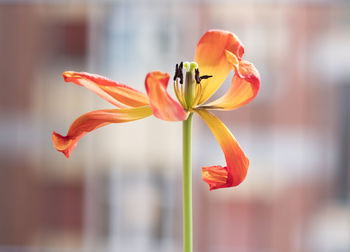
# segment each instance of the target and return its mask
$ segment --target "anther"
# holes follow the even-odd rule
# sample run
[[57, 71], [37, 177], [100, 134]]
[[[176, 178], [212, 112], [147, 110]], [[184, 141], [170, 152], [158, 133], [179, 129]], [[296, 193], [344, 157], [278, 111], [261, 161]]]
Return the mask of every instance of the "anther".
[[200, 80], [204, 79], [208, 79], [214, 77], [211, 75], [202, 75], [204, 76], [200, 76]]
[[182, 72], [183, 66], [183, 62], [180, 62], [180, 64], [178, 68], [178, 76], [176, 76], [180, 78], [180, 84], [183, 84], [183, 70]]
[[175, 73], [173, 80], [176, 81], [176, 80], [178, 76], [178, 64], [176, 64]]
[[195, 70], [195, 79], [197, 84], [200, 84], [201, 79], [199, 75], [199, 71], [197, 67]]

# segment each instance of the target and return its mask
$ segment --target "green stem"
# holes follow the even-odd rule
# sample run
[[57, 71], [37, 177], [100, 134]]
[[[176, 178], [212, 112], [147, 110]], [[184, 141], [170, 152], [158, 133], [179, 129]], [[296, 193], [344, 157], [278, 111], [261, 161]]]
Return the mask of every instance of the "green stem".
[[191, 157], [191, 126], [193, 113], [190, 114], [187, 120], [183, 121], [183, 244], [184, 252], [192, 252], [192, 182]]

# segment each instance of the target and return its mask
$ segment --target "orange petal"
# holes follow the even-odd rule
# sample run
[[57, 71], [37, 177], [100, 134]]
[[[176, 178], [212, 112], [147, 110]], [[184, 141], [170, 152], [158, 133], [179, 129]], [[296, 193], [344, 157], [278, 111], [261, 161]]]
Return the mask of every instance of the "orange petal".
[[235, 68], [236, 73], [232, 79], [230, 88], [223, 96], [216, 100], [200, 107], [209, 109], [226, 110], [232, 110], [242, 106], [248, 103], [255, 98], [260, 88], [260, 76], [257, 70], [254, 65], [246, 61], [241, 61], [236, 65], [232, 64]]
[[221, 147], [224, 153], [227, 165], [226, 167], [219, 166], [203, 167], [202, 172], [203, 180], [209, 184], [211, 190], [221, 188], [236, 186], [240, 184], [246, 177], [247, 171], [249, 165], [249, 161], [240, 147], [238, 143], [232, 134], [226, 126], [215, 116], [209, 112], [201, 109], [197, 109], [199, 110], [195, 110], [202, 118], [206, 123], [214, 135]]
[[225, 53], [226, 50], [232, 52], [236, 56], [238, 61], [240, 60], [244, 52], [244, 48], [241, 42], [235, 34], [229, 32], [218, 30], [210, 30], [204, 34], [198, 43], [196, 49], [195, 60], [199, 66], [199, 70], [201, 75], [212, 75], [213, 77], [206, 80], [202, 80], [203, 90], [201, 98], [198, 104], [202, 104], [212, 96], [224, 81], [227, 77], [232, 68], [231, 64], [227, 60]]
[[111, 123], [120, 123], [138, 120], [152, 115], [152, 110], [150, 106], [145, 106], [141, 107], [121, 109], [110, 109], [94, 111], [85, 114], [76, 119], [71, 125], [66, 136], [63, 136], [53, 131], [52, 140], [56, 149], [64, 154], [68, 158], [76, 146], [80, 138], [86, 134], [96, 129]]
[[183, 107], [178, 102], [171, 98], [167, 91], [168, 82], [170, 77], [168, 73], [163, 73], [159, 71], [155, 71], [147, 74], [145, 82], [146, 91], [148, 95], [150, 100], [150, 104], [153, 110], [154, 115], [159, 118], [163, 120], [172, 121], [181, 121], [187, 119], [187, 114]]
[[122, 108], [143, 106], [150, 104], [147, 96], [141, 92], [125, 85], [111, 80], [99, 75], [82, 72], [67, 71], [62, 74], [66, 82], [72, 82], [76, 84], [87, 88], [94, 92], [107, 101], [116, 106]]

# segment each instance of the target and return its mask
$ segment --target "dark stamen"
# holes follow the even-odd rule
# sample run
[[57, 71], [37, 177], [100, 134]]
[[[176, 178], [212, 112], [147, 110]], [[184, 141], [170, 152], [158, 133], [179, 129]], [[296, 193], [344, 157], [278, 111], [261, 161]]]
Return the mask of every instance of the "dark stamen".
[[183, 84], [183, 71], [182, 70], [183, 66], [183, 62], [180, 62], [180, 64], [178, 70], [178, 76], [180, 79], [180, 84]]
[[210, 75], [202, 75], [204, 76], [200, 76], [201, 81], [203, 79], [208, 79], [214, 76]]
[[201, 79], [199, 75], [199, 71], [197, 67], [195, 70], [195, 79], [197, 84], [200, 84]]
[[178, 64], [176, 64], [175, 73], [173, 80], [176, 81], [176, 80], [178, 76]]

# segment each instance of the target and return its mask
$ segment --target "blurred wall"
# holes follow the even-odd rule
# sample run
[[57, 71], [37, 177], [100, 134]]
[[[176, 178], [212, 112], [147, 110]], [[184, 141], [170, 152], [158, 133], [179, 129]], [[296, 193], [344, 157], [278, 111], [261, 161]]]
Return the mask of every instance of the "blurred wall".
[[[234, 112], [216, 113], [231, 130], [250, 159], [250, 169], [246, 180], [240, 187], [209, 192], [206, 184], [201, 180], [200, 167], [224, 162], [224, 157], [219, 146], [205, 124], [195, 118], [193, 129], [194, 237], [195, 250], [203, 252], [248, 251], [350, 251], [349, 188], [349, 59], [350, 25], [349, 4], [339, 1], [218, 1], [195, 1], [179, 3], [175, 1], [125, 1], [90, 3], [69, 1], [52, 3], [42, 2], [0, 3], [0, 44], [2, 88], [0, 95], [0, 251], [181, 251], [181, 124], [164, 122], [153, 117], [123, 125], [112, 125], [85, 136], [69, 160], [53, 149], [51, 135], [53, 129], [64, 135], [71, 122], [80, 115], [92, 110], [113, 107], [90, 92], [75, 85], [64, 83], [61, 74], [64, 70], [86, 71], [104, 75], [143, 91], [144, 78], [147, 72], [157, 69], [172, 74], [175, 62], [192, 59], [197, 41], [206, 30], [213, 28], [229, 30], [237, 34], [245, 46], [245, 58], [255, 64], [262, 77], [261, 90], [256, 100]], [[229, 78], [217, 92], [217, 97], [229, 87]]]

